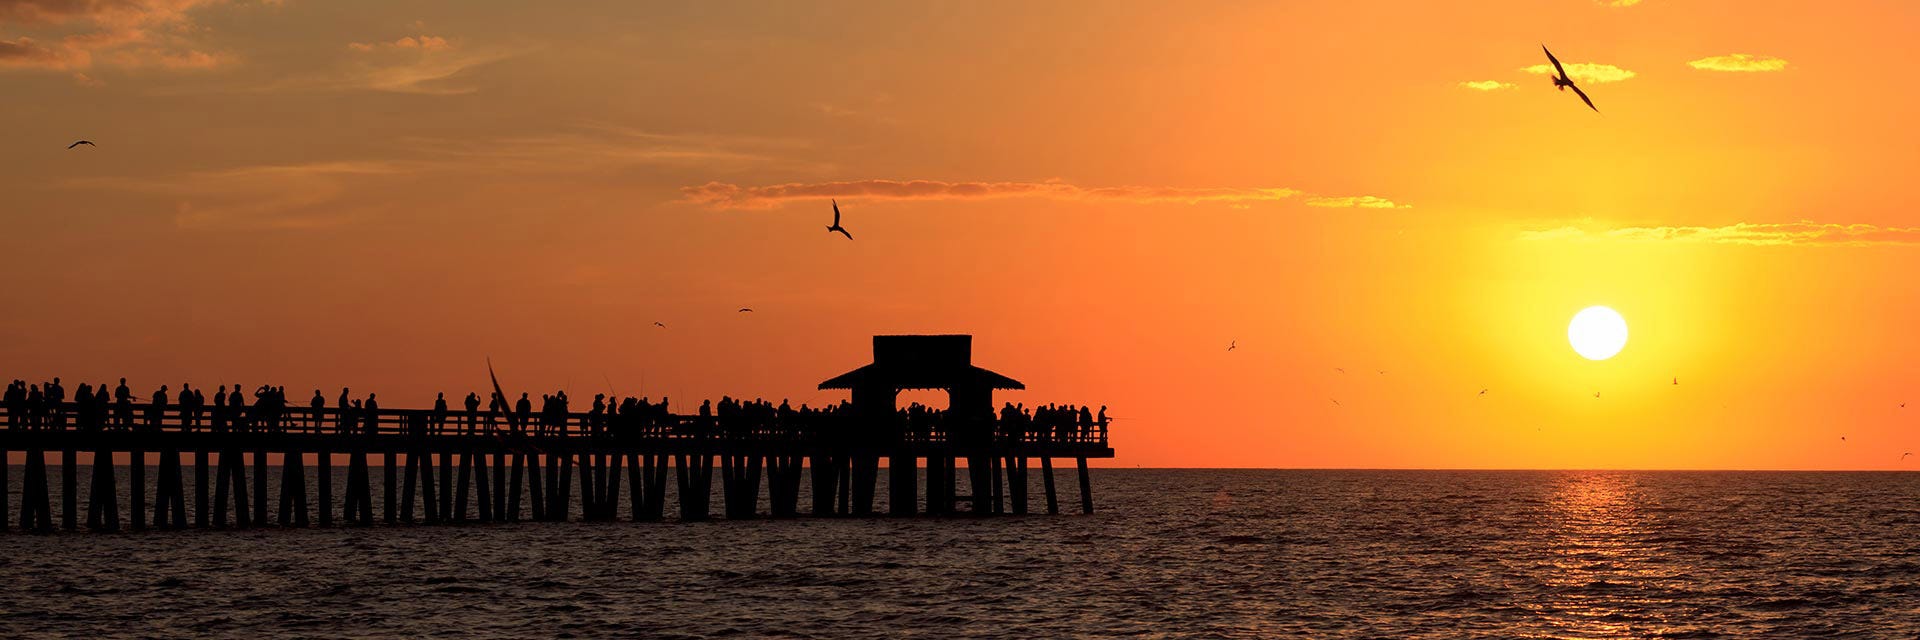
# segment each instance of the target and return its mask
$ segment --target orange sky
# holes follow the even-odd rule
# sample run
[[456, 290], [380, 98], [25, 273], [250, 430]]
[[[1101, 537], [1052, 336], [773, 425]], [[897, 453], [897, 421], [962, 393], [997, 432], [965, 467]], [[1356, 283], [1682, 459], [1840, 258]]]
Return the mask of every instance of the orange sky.
[[[389, 407], [483, 387], [489, 354], [509, 387], [673, 395], [678, 404], [725, 393], [819, 403], [840, 398], [813, 385], [865, 361], [872, 333], [964, 332], [976, 334], [976, 361], [1028, 383], [1004, 400], [1110, 404], [1120, 466], [1779, 468], [1913, 468], [1919, 404], [1920, 228], [1911, 173], [1920, 162], [1915, 86], [1900, 65], [1920, 51], [1920, 4], [1646, 0], [1622, 8], [1584, 0], [1485, 2], [959, 3], [445, 3], [0, 0], [0, 180], [5, 312], [0, 314], [0, 377], [159, 384], [237, 382], [378, 392]], [[1566, 320], [1594, 303], [1619, 309], [1633, 334], [1618, 358], [1589, 363], [1567, 347]], [[1579, 78], [1603, 116], [1529, 71], [1544, 41], [1566, 62], [1607, 65]], [[838, 197], [856, 242], [825, 234], [827, 197]]]

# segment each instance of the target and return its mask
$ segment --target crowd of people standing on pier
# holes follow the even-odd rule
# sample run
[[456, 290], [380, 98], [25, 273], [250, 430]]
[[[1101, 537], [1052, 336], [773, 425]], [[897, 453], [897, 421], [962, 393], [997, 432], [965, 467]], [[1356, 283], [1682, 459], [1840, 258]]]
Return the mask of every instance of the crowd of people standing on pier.
[[[8, 429], [66, 429], [69, 422], [81, 430], [159, 429], [170, 414], [179, 430], [224, 433], [287, 433], [377, 434], [384, 423], [414, 435], [505, 435], [543, 437], [570, 435], [612, 438], [695, 436], [740, 439], [812, 439], [848, 432], [838, 427], [853, 410], [847, 401], [822, 407], [723, 397], [717, 402], [703, 401], [692, 416], [673, 415], [668, 399], [596, 394], [587, 412], [574, 414], [566, 391], [543, 394], [537, 409], [527, 392], [511, 403], [500, 393], [466, 393], [460, 413], [452, 410], [444, 393], [438, 394], [431, 411], [381, 411], [375, 393], [357, 399], [344, 387], [332, 403], [317, 389], [303, 410], [290, 404], [284, 387], [264, 385], [252, 390], [250, 403], [242, 385], [218, 386], [210, 402], [202, 390], [183, 383], [175, 393], [164, 384], [140, 401], [122, 377], [117, 386], [79, 384], [70, 402], [60, 378], [37, 384], [14, 379], [0, 398]], [[1008, 402], [996, 415], [979, 416], [992, 424], [993, 437], [1002, 442], [1106, 442], [1108, 421], [1104, 405], [1096, 412], [1084, 406], [1050, 404], [1032, 408]], [[898, 410], [893, 426], [900, 440], [930, 442], [947, 438], [952, 421], [949, 412], [916, 403]]]

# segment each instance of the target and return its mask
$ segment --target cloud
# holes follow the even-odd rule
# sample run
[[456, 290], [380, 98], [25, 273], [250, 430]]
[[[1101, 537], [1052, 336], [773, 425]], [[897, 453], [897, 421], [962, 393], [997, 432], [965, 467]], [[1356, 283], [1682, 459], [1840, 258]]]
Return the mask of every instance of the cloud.
[[1478, 91], [1493, 91], [1513, 88], [1517, 85], [1493, 80], [1485, 80], [1483, 81], [1470, 81], [1458, 83], [1461, 87]]
[[452, 45], [447, 39], [437, 36], [422, 35], [418, 36], [404, 36], [390, 42], [357, 43], [348, 43], [348, 49], [359, 52], [372, 52], [385, 49], [418, 50], [423, 51], [438, 51], [451, 49]]
[[1743, 54], [1730, 54], [1704, 58], [1688, 62], [1689, 66], [1701, 70], [1728, 72], [1764, 72], [1781, 71], [1789, 64], [1786, 60], [1770, 56]]
[[1382, 209], [1402, 209], [1411, 208], [1411, 205], [1401, 205], [1387, 199], [1369, 195], [1362, 196], [1341, 196], [1337, 197], [1323, 196], [1311, 196], [1305, 201], [1308, 206], [1328, 208], [1359, 208]]
[[192, 12], [209, 6], [227, 4], [229, 0], [0, 0], [0, 25], [13, 25], [36, 33], [0, 40], [0, 66], [57, 71], [78, 71], [101, 67], [129, 69], [154, 68], [177, 71], [210, 68], [225, 65], [234, 59], [229, 55], [203, 50], [191, 38], [200, 28], [192, 19]]
[[891, 200], [961, 200], [1023, 197], [1084, 201], [1111, 201], [1143, 204], [1216, 202], [1232, 204], [1281, 200], [1297, 195], [1300, 191], [1284, 188], [1198, 188], [1130, 186], [1108, 187], [1086, 187], [1060, 182], [950, 182], [930, 180], [892, 180], [876, 179], [805, 184], [797, 183], [750, 187], [718, 182], [682, 188], [683, 202], [719, 209], [757, 209], [770, 208], [788, 201], [860, 197]]
[[175, 224], [184, 228], [305, 228], [331, 226], [349, 220], [360, 212], [340, 202], [352, 187], [364, 186], [367, 179], [406, 174], [417, 168], [405, 164], [388, 162], [335, 162], [259, 165], [181, 173], [154, 178], [86, 178], [67, 182], [69, 187], [93, 189], [106, 188], [160, 196], [175, 199]]
[[1630, 7], [1639, 4], [1642, 0], [1596, 0], [1596, 4], [1602, 4], [1606, 6], [1619, 8]]
[[1802, 220], [1789, 223], [1738, 223], [1716, 227], [1689, 226], [1629, 227], [1595, 230], [1566, 226], [1550, 229], [1523, 231], [1519, 236], [1524, 240], [1551, 240], [1708, 243], [1759, 246], [1871, 246], [1920, 244], [1920, 227], [1889, 227], [1860, 223], [1850, 224], [1824, 223]]
[[[1637, 73], [1609, 64], [1583, 63], [1563, 63], [1567, 75], [1576, 82], [1605, 83], [1619, 82], [1635, 77]], [[1540, 75], [1556, 75], [1551, 64], [1538, 64], [1521, 69], [1525, 72]]]

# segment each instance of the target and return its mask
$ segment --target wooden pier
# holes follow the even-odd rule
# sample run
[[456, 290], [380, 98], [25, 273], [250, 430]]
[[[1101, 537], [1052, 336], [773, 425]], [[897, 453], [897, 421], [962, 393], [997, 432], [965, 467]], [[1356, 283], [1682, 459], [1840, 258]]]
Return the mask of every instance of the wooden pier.
[[[990, 385], [1019, 384], [983, 369], [942, 367], [938, 361], [970, 347], [964, 336], [876, 336], [876, 363], [822, 384], [821, 388], [851, 388], [854, 400], [838, 411], [757, 416], [553, 414], [531, 425], [513, 413], [388, 409], [373, 411], [284, 407], [267, 416], [243, 412], [210, 420], [178, 405], [138, 404], [111, 415], [80, 419], [84, 408], [69, 403], [42, 407], [36, 415], [17, 415], [0, 406], [0, 461], [0, 521], [17, 512], [17, 529], [42, 532], [80, 529], [79, 452], [91, 453], [84, 526], [95, 531], [308, 526], [618, 520], [623, 498], [631, 521], [666, 521], [670, 478], [679, 521], [712, 519], [715, 467], [719, 467], [721, 514], [728, 519], [800, 517], [803, 479], [809, 480], [812, 516], [873, 516], [881, 459], [888, 462], [886, 512], [892, 516], [1028, 513], [1029, 462], [1039, 457], [1047, 512], [1059, 513], [1052, 460], [1076, 461], [1082, 512], [1094, 511], [1087, 460], [1112, 457], [1104, 424], [1077, 423], [1058, 429], [1035, 430], [994, 418]], [[955, 401], [932, 428], [909, 429], [892, 403], [899, 389], [947, 388]], [[12, 462], [10, 454], [25, 455], [19, 505], [6, 505]], [[60, 482], [59, 523], [51, 502], [53, 481]], [[270, 496], [269, 468], [278, 464], [280, 482]], [[347, 465], [343, 486], [335, 486], [333, 465]], [[59, 475], [50, 477], [48, 456], [58, 454]], [[379, 495], [372, 491], [376, 472], [384, 479]]]

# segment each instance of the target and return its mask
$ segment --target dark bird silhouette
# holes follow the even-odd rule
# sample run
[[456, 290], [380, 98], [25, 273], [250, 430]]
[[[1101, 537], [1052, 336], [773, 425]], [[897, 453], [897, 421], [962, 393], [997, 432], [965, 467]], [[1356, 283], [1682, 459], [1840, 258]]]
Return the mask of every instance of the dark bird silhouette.
[[743, 308], [738, 309], [738, 312], [744, 313], [749, 312], [753, 312], [753, 308], [747, 308], [743, 307]]
[[1377, 370], [1377, 374], [1381, 375], [1385, 375], [1387, 372], [1384, 370]]
[[1903, 453], [1900, 459], [1903, 460], [1908, 457], [1914, 455], [1910, 452], [1906, 452], [1904, 453]]
[[1479, 396], [1483, 396], [1487, 394], [1488, 393], [1488, 389], [1483, 389], [1479, 391], [1477, 395]]
[[98, 146], [92, 142], [88, 140], [79, 140], [74, 142], [66, 148], [70, 150], [78, 146], [82, 145], [93, 146]]
[[1234, 351], [1237, 347], [1237, 341], [1230, 341], [1230, 344], [1226, 351]]
[[1330, 398], [1330, 400], [1333, 404], [1337, 406], [1341, 406], [1341, 403], [1336, 399]]
[[1333, 369], [1340, 373], [1344, 374], [1347, 372], [1342, 368], [1337, 367]]
[[1904, 408], [1906, 407], [1906, 403], [1902, 402], [1904, 403], [1900, 403], [1899, 408]]
[[1844, 442], [1845, 441], [1848, 439], [1844, 436], [1840, 436], [1840, 440]]
[[651, 324], [657, 327], [661, 328], [665, 328], [668, 326], [663, 323], [656, 321]]
[[1598, 110], [1591, 100], [1570, 78], [1560, 62], [1543, 44], [1542, 47], [1558, 75], [1552, 79], [1554, 86], [1559, 90], [1570, 88], [1582, 99], [1584, 103], [1598, 114]]
[[832, 201], [834, 215], [833, 224], [827, 227], [828, 232], [837, 232], [845, 236], [848, 240], [854, 239], [849, 232], [841, 226], [841, 213], [837, 206], [837, 200]]
[[1596, 392], [1594, 395], [1595, 398], [1600, 398], [1601, 395], [1600, 392]]
[[1673, 380], [1672, 385], [1676, 386], [1679, 384], [1676, 376]]

